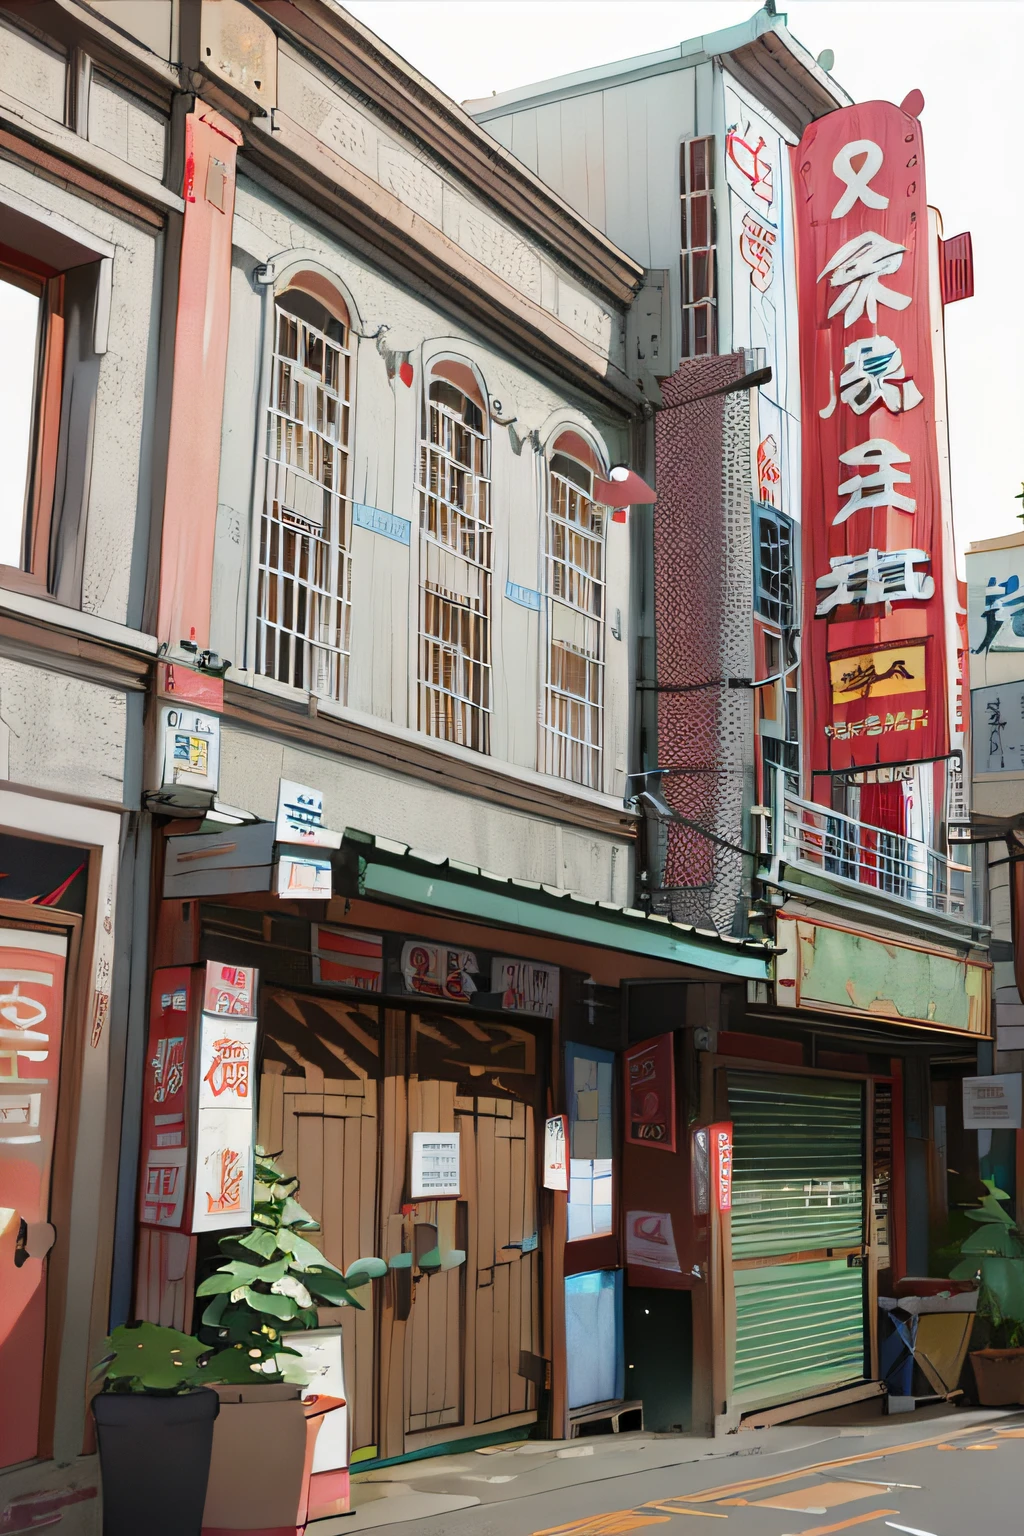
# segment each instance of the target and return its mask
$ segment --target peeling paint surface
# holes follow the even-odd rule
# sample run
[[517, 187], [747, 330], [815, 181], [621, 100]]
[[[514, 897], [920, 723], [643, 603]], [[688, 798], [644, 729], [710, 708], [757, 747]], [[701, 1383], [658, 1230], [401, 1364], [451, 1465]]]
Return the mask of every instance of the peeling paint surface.
[[[795, 922], [798, 959], [797, 1000], [803, 1006], [817, 1005], [897, 1020], [917, 1022], [973, 1034], [988, 1034], [988, 968], [977, 962], [961, 960], [950, 954], [879, 939], [866, 934], [804, 921]], [[781, 940], [791, 947], [794, 939], [788, 931]], [[785, 921], [779, 926], [788, 930], [791, 924]]]

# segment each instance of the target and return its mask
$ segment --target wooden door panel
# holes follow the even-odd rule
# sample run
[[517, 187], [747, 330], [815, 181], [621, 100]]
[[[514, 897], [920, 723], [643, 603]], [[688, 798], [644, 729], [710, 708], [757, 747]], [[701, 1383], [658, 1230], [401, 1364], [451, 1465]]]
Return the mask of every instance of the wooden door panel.
[[[343, 1270], [358, 1258], [377, 1254], [378, 1150], [378, 1085], [356, 1056], [373, 1055], [375, 1019], [329, 999], [299, 997], [274, 991], [267, 1000], [258, 1123], [258, 1142], [300, 1181], [298, 1200], [320, 1224], [320, 1231], [307, 1235], [330, 1262]], [[373, 1299], [369, 1292], [363, 1292], [364, 1308], [319, 1308], [321, 1326], [341, 1326], [353, 1450], [375, 1443], [374, 1375], [377, 1344]], [[330, 1075], [351, 1064], [353, 1076]]]
[[[413, 1299], [406, 1344], [408, 1367], [406, 1431], [411, 1433], [463, 1422], [462, 1361], [463, 1317], [463, 1266], [437, 1272], [416, 1274], [413, 1283]], [[455, 1082], [425, 1081], [409, 1077], [409, 1131], [455, 1131]], [[437, 1230], [437, 1245], [444, 1254], [456, 1248], [457, 1201], [422, 1201], [411, 1212], [411, 1221]]]
[[539, 1317], [535, 1252], [522, 1246], [536, 1240], [536, 1170], [532, 1108], [506, 1100], [478, 1100], [476, 1120], [476, 1168], [479, 1187], [475, 1338], [476, 1424], [535, 1409], [535, 1388], [519, 1374], [520, 1352], [539, 1353]]

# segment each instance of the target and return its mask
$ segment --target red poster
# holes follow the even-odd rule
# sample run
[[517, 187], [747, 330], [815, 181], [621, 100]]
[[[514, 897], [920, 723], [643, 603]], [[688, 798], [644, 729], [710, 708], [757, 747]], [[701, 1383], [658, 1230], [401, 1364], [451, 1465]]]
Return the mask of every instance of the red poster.
[[61, 1057], [67, 940], [64, 935], [0, 927], [0, 1467], [31, 1460], [38, 1454], [39, 1413], [46, 1331], [46, 1258], [56, 1235], [49, 1223], [51, 1174]]
[[803, 415], [803, 688], [807, 753], [812, 774], [939, 758], [950, 751], [941, 490], [929, 297], [929, 232], [921, 128], [917, 119], [889, 103], [874, 102], [835, 111], [809, 125], [793, 155], [797, 233]]
[[186, 1229], [186, 1200], [190, 1130], [189, 1078], [192, 1052], [191, 1003], [193, 973], [190, 967], [158, 968], [153, 977], [148, 1041], [143, 1082], [142, 1126], [140, 1165], [139, 1219], [142, 1224], [178, 1231]]
[[629, 1142], [658, 1147], [673, 1153], [676, 1149], [674, 1062], [673, 1035], [669, 1033], [655, 1038], [624, 1052], [626, 1107], [626, 1138]]
[[711, 1178], [716, 1208], [721, 1211], [730, 1211], [732, 1206], [733, 1136], [733, 1123], [721, 1122], [709, 1126]]

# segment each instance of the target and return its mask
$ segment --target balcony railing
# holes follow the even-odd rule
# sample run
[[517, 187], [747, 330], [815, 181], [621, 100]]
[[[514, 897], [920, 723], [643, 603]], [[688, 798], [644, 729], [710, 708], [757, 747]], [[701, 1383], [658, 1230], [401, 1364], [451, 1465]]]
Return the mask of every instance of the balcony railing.
[[933, 911], [970, 919], [972, 902], [971, 866], [959, 862], [917, 840], [882, 829], [789, 794], [781, 795], [782, 812], [781, 825], [773, 829], [774, 854], [789, 863], [847, 880]]

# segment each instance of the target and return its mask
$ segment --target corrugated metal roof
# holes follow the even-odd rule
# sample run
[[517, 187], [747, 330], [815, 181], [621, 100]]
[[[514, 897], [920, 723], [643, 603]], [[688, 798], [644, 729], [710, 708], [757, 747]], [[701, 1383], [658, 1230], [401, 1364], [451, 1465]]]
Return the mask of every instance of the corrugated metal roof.
[[[593, 899], [560, 887], [492, 872], [450, 857], [412, 848], [406, 844], [348, 828], [344, 840], [360, 857], [360, 889], [365, 895], [409, 900], [478, 917], [629, 952], [640, 953], [753, 979], [766, 979], [773, 949], [769, 943], [675, 922], [664, 916]], [[380, 872], [394, 870], [396, 879]], [[470, 893], [460, 899], [458, 891]]]

